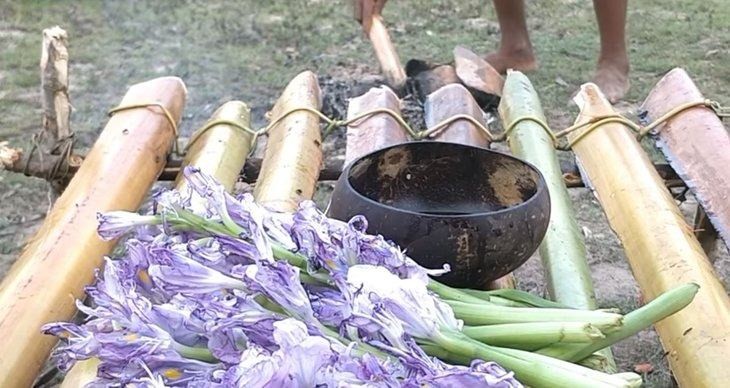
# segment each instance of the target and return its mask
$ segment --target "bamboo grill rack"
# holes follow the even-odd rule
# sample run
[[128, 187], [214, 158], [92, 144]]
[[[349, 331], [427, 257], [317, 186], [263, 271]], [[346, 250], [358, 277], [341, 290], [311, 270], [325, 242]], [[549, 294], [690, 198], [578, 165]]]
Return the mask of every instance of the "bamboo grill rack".
[[[93, 214], [102, 210], [136, 209], [152, 183], [164, 172], [163, 162], [171, 146], [177, 143], [177, 123], [182, 114], [186, 88], [179, 79], [168, 77], [150, 81], [131, 88], [92, 150], [71, 180], [40, 230], [0, 287], [0, 338], [5, 338], [5, 346], [13, 351], [0, 355], [0, 385], [4, 387], [22, 387], [31, 385], [55, 342], [39, 333], [37, 328], [51, 320], [69, 320], [75, 312], [72, 299], [82, 297], [84, 285], [92, 280], [93, 268], [101, 265], [100, 258], [111, 251], [113, 244], [104, 244], [94, 236]], [[724, 113], [716, 103], [705, 100], [681, 105], [642, 128], [602, 106], [599, 96], [583, 100], [584, 111], [596, 110], [591, 113], [582, 113], [576, 125], [554, 135], [540, 115], [524, 115], [513, 119], [502, 134], [496, 135], [487, 128], [476, 109], [471, 112], [452, 112], [444, 117], [435, 114], [429, 119], [430, 129], [415, 133], [399, 115], [397, 96], [385, 89], [373, 92], [377, 96], [350, 107], [347, 120], [332, 120], [319, 112], [321, 99], [316, 77], [312, 72], [303, 72], [292, 80], [273, 109], [274, 120], [262, 130], [251, 130], [248, 108], [242, 102], [231, 102], [222, 106], [205, 125], [190, 138], [182, 164], [196, 166], [217, 177], [229, 190], [238, 178], [256, 139], [266, 133], [269, 139], [256, 184], [255, 197], [259, 201], [282, 211], [293, 211], [300, 201], [312, 198], [322, 165], [321, 141], [336, 126], [348, 125], [348, 135], [368, 127], [379, 128], [360, 149], [348, 155], [349, 160], [365, 152], [369, 142], [376, 141], [379, 148], [406, 139], [461, 137], [462, 142], [486, 146], [490, 142], [510, 139], [510, 134], [524, 136], [520, 123], [528, 123], [555, 145], [560, 137], [570, 136], [569, 146], [578, 147], [579, 155], [589, 165], [589, 173], [601, 200], [611, 189], [611, 176], [596, 175], [590, 166], [594, 154], [588, 151], [591, 142], [600, 144], [600, 137], [618, 136], [624, 143], [633, 139], [623, 124], [642, 136], [679, 113], [697, 106], [711, 107], [720, 117]], [[687, 241], [687, 250], [675, 242], [667, 245], [691, 253], [682, 263], [696, 269], [697, 277], [678, 274], [667, 268], [661, 282], [654, 281], [641, 274], [651, 268], [654, 258], [646, 254], [674, 255], [661, 245], [646, 243], [650, 237], [634, 236], [624, 242], [641, 286], [651, 297], [683, 280], [696, 281], [703, 287], [698, 305], [722, 306], [716, 313], [727, 313], [729, 303], [693, 236], [682, 232], [682, 241]], [[681, 347], [698, 345], [694, 337], [679, 338], [677, 332], [686, 328], [680, 323], [664, 322], [659, 325], [663, 343], [669, 349], [673, 369], [682, 385], [712, 384], [712, 369], [720, 376], [728, 371], [720, 364], [730, 357], [730, 349], [718, 341], [712, 345], [713, 358], [687, 357], [694, 350]], [[69, 374], [65, 387], [78, 386], [94, 375], [95, 363], [83, 362]], [[726, 315], [704, 319], [710, 325], [702, 330], [713, 333], [712, 338], [729, 334]], [[58, 278], [58, 267], [48, 265], [50, 258], [65, 256], [65, 271], [81, 275]], [[601, 204], [610, 215], [633, 210], [616, 201], [602, 200]], [[123, 198], [108, 189], [100, 192], [105, 183], [104, 176], [112, 176], [121, 181], [113, 190], [125, 190]], [[38, 305], [32, 314], [18, 314], [18, 300]], [[630, 232], [630, 225], [616, 224], [615, 228], [623, 240]], [[56, 235], [75, 244], [51, 244]], [[657, 190], [659, 179], [652, 176], [648, 190]], [[591, 305], [589, 292], [575, 304]], [[137, 136], [130, 136], [132, 127], [146, 129]], [[583, 92], [593, 96], [599, 94], [588, 85]], [[616, 171], [630, 167], [617, 160]], [[448, 85], [449, 93], [461, 92], [457, 86]], [[93, 195], [111, 198], [102, 204]], [[320, 130], [320, 121], [327, 123], [323, 134]], [[114, 162], [123, 155], [126, 163]], [[682, 222], [673, 218], [672, 222], [681, 227]], [[85, 207], [73, 207], [74, 203], [84, 203]], [[126, 168], [120, 176], [120, 164]], [[68, 259], [69, 253], [80, 259]], [[519, 144], [513, 146], [519, 155]]]

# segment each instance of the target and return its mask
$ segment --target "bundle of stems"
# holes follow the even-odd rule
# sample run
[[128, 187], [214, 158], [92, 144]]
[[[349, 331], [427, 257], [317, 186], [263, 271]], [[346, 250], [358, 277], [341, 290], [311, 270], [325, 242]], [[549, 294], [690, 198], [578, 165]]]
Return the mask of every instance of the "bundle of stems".
[[[690, 303], [699, 289], [697, 284], [687, 284], [676, 287], [631, 313], [623, 315], [610, 311], [572, 309], [527, 293], [515, 290], [479, 291], [453, 288], [430, 278], [428, 289], [440, 297], [466, 325], [459, 331], [442, 328], [428, 338], [419, 338], [418, 342], [428, 354], [451, 362], [467, 363], [474, 359], [493, 361], [515, 372], [518, 379], [533, 386], [580, 387], [632, 387], [641, 385], [641, 377], [632, 373], [608, 374], [575, 364], [596, 352], [632, 335], [673, 314]], [[181, 209], [174, 216], [165, 218], [167, 225], [205, 231], [214, 234], [240, 238], [244, 231], [231, 219], [223, 216], [221, 222], [215, 222]], [[272, 241], [273, 256], [301, 269], [301, 282], [332, 285], [328, 272], [309, 272], [307, 257], [288, 250]]]

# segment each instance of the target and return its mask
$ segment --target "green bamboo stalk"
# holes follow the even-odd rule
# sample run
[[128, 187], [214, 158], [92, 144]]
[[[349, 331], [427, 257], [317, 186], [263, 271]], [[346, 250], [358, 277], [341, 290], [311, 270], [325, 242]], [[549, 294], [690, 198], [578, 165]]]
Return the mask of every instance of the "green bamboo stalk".
[[[516, 124], [508, 140], [510, 148], [515, 155], [535, 165], [543, 174], [550, 194], [551, 206], [551, 215], [548, 230], [540, 246], [539, 251], [546, 274], [549, 295], [557, 302], [573, 308], [584, 309], [597, 309], [595, 294], [586, 257], [585, 243], [578, 226], [563, 178], [556, 152], [551, 138], [539, 124], [529, 119]], [[519, 71], [508, 71], [499, 108], [500, 117], [505, 126], [522, 117], [530, 116], [546, 122], [538, 95], [527, 77]], [[608, 359], [611, 370], [615, 370], [615, 363], [609, 348], [600, 353]]]
[[541, 348], [541, 344], [570, 343], [591, 343], [605, 337], [603, 333], [595, 327], [589, 324], [578, 322], [532, 322], [528, 323], [501, 324], [478, 326], [465, 326], [462, 331], [466, 335], [481, 342], [491, 345], [508, 347], [526, 350], [535, 350]]

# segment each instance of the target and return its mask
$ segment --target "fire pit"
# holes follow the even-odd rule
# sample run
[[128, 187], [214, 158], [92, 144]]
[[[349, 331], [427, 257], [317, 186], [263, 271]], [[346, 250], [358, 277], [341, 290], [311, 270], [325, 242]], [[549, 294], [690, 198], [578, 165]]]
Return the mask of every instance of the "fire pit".
[[344, 220], [359, 214], [365, 215], [369, 222], [368, 232], [380, 234], [404, 248], [409, 256], [426, 267], [439, 268], [448, 262], [452, 271], [440, 280], [450, 285], [461, 287], [485, 288], [489, 282], [509, 273], [524, 263], [537, 248], [546, 232], [550, 213], [549, 195], [542, 176], [533, 166], [512, 156], [482, 148], [443, 142], [411, 142], [388, 147], [366, 155], [347, 166], [336, 185], [328, 212], [330, 216]]

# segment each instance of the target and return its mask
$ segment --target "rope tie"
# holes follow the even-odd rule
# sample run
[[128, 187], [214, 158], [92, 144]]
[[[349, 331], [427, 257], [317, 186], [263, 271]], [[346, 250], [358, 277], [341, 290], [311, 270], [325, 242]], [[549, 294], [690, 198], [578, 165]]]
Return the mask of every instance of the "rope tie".
[[121, 105], [111, 109], [107, 112], [110, 117], [119, 112], [142, 108], [157, 107], [161, 109], [163, 113], [170, 125], [173, 131], [173, 134], [175, 139], [173, 145], [173, 152], [179, 155], [179, 142], [178, 140], [179, 136], [177, 124], [172, 115], [167, 108], [160, 102], [141, 102], [143, 103], [138, 103], [126, 105]]

